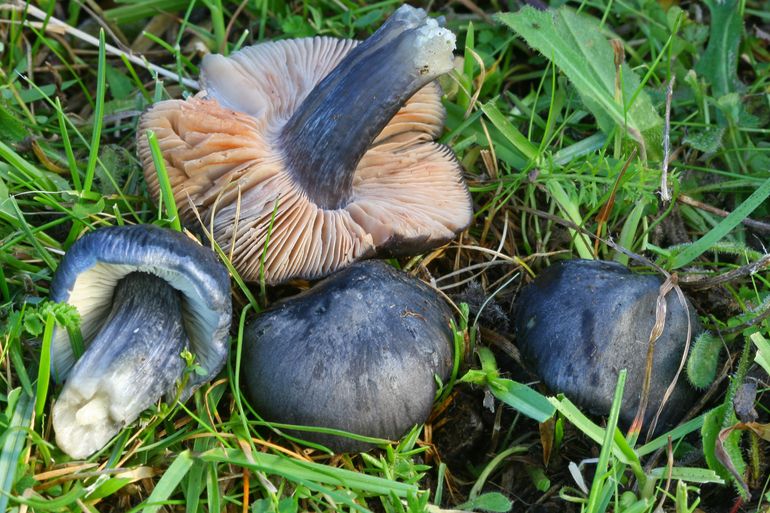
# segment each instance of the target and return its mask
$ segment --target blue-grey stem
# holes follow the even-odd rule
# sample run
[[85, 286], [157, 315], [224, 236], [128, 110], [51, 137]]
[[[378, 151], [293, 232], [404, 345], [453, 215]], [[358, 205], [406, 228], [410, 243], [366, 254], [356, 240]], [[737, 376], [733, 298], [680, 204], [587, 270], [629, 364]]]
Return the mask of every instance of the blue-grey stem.
[[133, 272], [121, 279], [116, 286], [110, 313], [100, 331], [75, 365], [53, 410], [53, 420], [57, 443], [65, 452], [76, 458], [86, 457], [102, 447], [123, 427], [137, 418], [142, 411], [156, 402], [165, 394], [173, 394], [186, 366], [181, 354], [189, 343], [183, 327], [180, 294], [162, 279], [147, 273]]
[[355, 168], [372, 142], [408, 99], [421, 88], [452, 68], [454, 35], [426, 16], [424, 11], [403, 5], [370, 37], [352, 50], [309, 94], [282, 129], [279, 140], [285, 163], [306, 194], [321, 208], [332, 209], [343, 207], [349, 201]]

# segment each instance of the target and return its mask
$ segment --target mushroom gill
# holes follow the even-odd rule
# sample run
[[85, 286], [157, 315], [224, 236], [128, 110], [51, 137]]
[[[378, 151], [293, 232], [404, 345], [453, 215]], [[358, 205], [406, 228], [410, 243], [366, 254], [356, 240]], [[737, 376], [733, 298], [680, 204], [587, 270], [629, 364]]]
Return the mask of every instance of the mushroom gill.
[[233, 263], [244, 279], [258, 281], [266, 244], [263, 275], [269, 284], [297, 277], [320, 278], [357, 260], [379, 254], [411, 254], [446, 243], [469, 224], [472, 212], [470, 197], [461, 175], [461, 169], [450, 149], [433, 141], [442, 130], [445, 115], [436, 78], [451, 69], [454, 35], [420, 10], [403, 5], [364, 43], [321, 37], [263, 43], [240, 51], [229, 57], [210, 55], [203, 59], [201, 78], [204, 90], [188, 100], [168, 100], [155, 105], [142, 117], [137, 141], [150, 192], [157, 198], [160, 190], [145, 133], [149, 129], [157, 134], [180, 214], [186, 223], [195, 224], [199, 215], [222, 248], [233, 247]]

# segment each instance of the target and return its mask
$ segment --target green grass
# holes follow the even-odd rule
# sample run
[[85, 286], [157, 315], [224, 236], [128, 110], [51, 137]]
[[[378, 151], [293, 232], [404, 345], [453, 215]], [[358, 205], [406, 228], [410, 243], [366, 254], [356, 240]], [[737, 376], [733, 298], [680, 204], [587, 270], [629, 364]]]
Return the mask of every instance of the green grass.
[[[163, 196], [161, 207], [149, 197], [135, 150], [137, 115], [155, 101], [194, 93], [201, 54], [205, 52], [230, 52], [265, 39], [319, 35], [362, 38], [373, 32], [399, 3], [228, 1], [142, 0], [94, 11], [95, 3], [41, 2], [25, 11], [6, 5], [0, 9], [0, 454], [0, 511], [322, 511], [525, 510], [537, 501], [557, 511], [615, 512], [692, 511], [725, 511], [742, 495], [744, 511], [767, 511], [767, 442], [752, 432], [731, 434], [722, 444], [729, 459], [717, 457], [719, 431], [736, 423], [731, 400], [747, 373], [768, 381], [770, 271], [765, 256], [770, 246], [770, 48], [752, 27], [768, 28], [768, 0], [707, 0], [704, 8], [647, 0], [554, 1], [558, 12], [546, 14], [529, 8], [504, 14], [504, 2], [480, 3], [483, 13], [453, 2], [443, 15], [458, 38], [456, 72], [442, 79], [448, 116], [441, 141], [452, 147], [463, 165], [474, 200], [475, 220], [467, 233], [442, 251], [400, 261], [421, 278], [424, 267], [452, 298], [471, 277], [480, 284], [489, 302], [507, 312], [520, 284], [556, 260], [575, 257], [613, 259], [643, 268], [641, 256], [677, 276], [708, 329], [721, 337], [723, 357], [716, 363], [698, 351], [709, 377], [698, 382], [710, 398], [692, 420], [646, 443], [616, 429], [619, 392], [609, 419], [589, 418], [565, 397], [543, 397], [541, 388], [520, 384], [528, 378], [510, 358], [511, 333], [462, 306], [454, 343], [459, 353], [452, 377], [440, 394], [428, 426], [415, 428], [402, 441], [363, 455], [336, 455], [282, 434], [283, 427], [260, 420], [238, 389], [243, 323], [266, 305], [297, 290], [244, 283], [229, 263], [235, 301], [231, 359], [223, 373], [184, 404], [156, 405], [85, 463], [72, 461], [57, 448], [50, 420], [51, 405], [61, 387], [49, 379], [51, 330], [57, 322], [79, 340], [76, 315], [46, 302], [50, 280], [64, 252], [82, 233], [107, 226], [149, 222], [181, 229], [165, 169], [157, 165]], [[660, 201], [665, 122], [670, 125], [669, 205]], [[454, 428], [476, 422], [480, 431], [451, 438]], [[87, 40], [47, 18], [47, 14], [90, 35]], [[464, 437], [475, 437], [476, 445], [457, 455]], [[770, 413], [759, 397], [756, 405], [763, 423]], [[710, 288], [686, 283], [698, 279], [712, 280]], [[666, 85], [674, 78], [673, 94], [666, 98]], [[576, 465], [598, 455], [598, 464]], [[227, 248], [215, 249], [227, 261]]]

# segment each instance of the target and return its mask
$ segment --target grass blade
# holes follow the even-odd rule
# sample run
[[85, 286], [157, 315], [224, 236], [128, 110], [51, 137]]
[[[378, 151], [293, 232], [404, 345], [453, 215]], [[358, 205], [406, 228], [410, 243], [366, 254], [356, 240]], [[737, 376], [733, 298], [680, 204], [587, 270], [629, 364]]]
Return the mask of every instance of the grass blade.
[[207, 465], [206, 480], [206, 490], [207, 504], [209, 508], [209, 511], [221, 511], [221, 505], [222, 501], [220, 496], [220, 492], [218, 482], [218, 473], [216, 464], [210, 463]]
[[45, 327], [43, 332], [42, 345], [38, 370], [35, 406], [35, 416], [39, 419], [42, 415], [48, 393], [50, 378], [50, 350], [53, 331], [55, 324], [55, 317], [53, 312], [49, 312], [46, 318]]
[[0, 454], [0, 491], [0, 511], [6, 511], [10, 492], [14, 483], [20, 455], [27, 439], [27, 430], [31, 425], [34, 408], [34, 402], [31, 396], [24, 393], [19, 388], [14, 391], [19, 395], [8, 428], [2, 436], [3, 441], [2, 450]]
[[156, 485], [146, 502], [147, 506], [142, 509], [142, 513], [154, 513], [160, 510], [168, 498], [175, 490], [192, 466], [195, 460], [193, 459], [189, 450], [180, 453], [166, 471]]
[[52, 181], [41, 171], [21, 157], [18, 153], [1, 141], [0, 142], [0, 157], [10, 164], [16, 170], [23, 174], [24, 177], [32, 182], [31, 188], [48, 191], [56, 189]]
[[605, 430], [595, 474], [589, 495], [587, 509], [588, 513], [598, 513], [600, 501], [604, 498], [601, 492], [608, 477], [608, 470], [613, 442], [613, 435], [616, 429], [619, 416], [627, 373], [627, 369], [621, 369], [619, 373], [614, 396], [610, 411], [607, 426]]
[[672, 480], [680, 480], [693, 483], [708, 483], [725, 484], [725, 482], [717, 473], [710, 469], [687, 467], [674, 467], [672, 468], [662, 467], [651, 469], [650, 476], [656, 478], [664, 478], [670, 471]]
[[678, 440], [692, 432], [700, 430], [704, 421], [704, 415], [701, 415], [687, 422], [641, 446], [636, 449], [636, 453], [641, 457], [645, 456], [654, 452], [659, 449], [667, 446], [669, 436], [674, 440]]
[[[557, 205], [567, 219], [576, 225], [583, 226], [583, 221], [579, 211], [579, 206], [573, 202], [559, 181], [555, 179], [549, 179], [546, 183], [546, 188], [555, 201]], [[572, 229], [569, 229], [575, 248], [580, 258], [587, 259], [594, 259], [593, 252], [590, 243], [584, 235]]]
[[768, 178], [744, 201], [734, 210], [708, 232], [695, 242], [673, 257], [670, 265], [670, 269], [677, 269], [688, 264], [705, 252], [712, 248], [714, 244], [724, 237], [750, 215], [755, 209], [763, 204], [770, 195], [770, 178]]
[[539, 422], [544, 422], [553, 416], [555, 410], [547, 398], [530, 387], [512, 380], [504, 378], [497, 378], [489, 380], [489, 388], [495, 397], [525, 415]]
[[76, 190], [80, 191], [82, 188], [76, 160], [67, 128], [64, 113], [58, 96], [55, 100], [55, 107], [59, 128], [59, 132], [61, 136], [73, 184]]
[[38, 239], [15, 201], [11, 201], [11, 205], [15, 212], [18, 222], [18, 227], [25, 234], [27, 239], [35, 249], [39, 256], [51, 270], [55, 270], [58, 264], [48, 251], [46, 250]]
[[167, 217], [171, 224], [172, 228], [178, 231], [182, 231], [181, 223], [179, 217], [172, 189], [163, 157], [155, 133], [151, 130], [147, 130], [146, 135], [149, 144], [161, 191], [161, 196], [163, 205], [166, 211]]
[[552, 417], [555, 412], [555, 408], [547, 398], [528, 386], [506, 378], [501, 378], [494, 355], [488, 347], [478, 347], [476, 352], [481, 364], [481, 370], [469, 370], [459, 381], [487, 387], [494, 397], [525, 415], [539, 422], [543, 422]]
[[514, 125], [509, 122], [498, 108], [494, 102], [487, 102], [480, 107], [484, 113], [492, 123], [514, 147], [518, 150], [529, 160], [531, 164], [536, 164], [538, 160], [538, 150]]
[[103, 124], [104, 108], [106, 92], [106, 67], [105, 44], [105, 37], [104, 30], [101, 29], [99, 35], [99, 43], [97, 77], [96, 102], [93, 115], [93, 128], [90, 146], [89, 153], [83, 185], [83, 192], [87, 193], [90, 192], [94, 177], [95, 170], [98, 158], [99, 146]]
[[[571, 423], [591, 439], [598, 444], [602, 444], [605, 438], [605, 430], [586, 417], [569, 399], [562, 397], [554, 398], [550, 396], [549, 400], [562, 415]], [[621, 463], [627, 464], [639, 463], [638, 458], [631, 447], [627, 443], [625, 439], [619, 431], [615, 430], [612, 446], [613, 454]]]
[[405, 497], [410, 493], [416, 493], [419, 489], [414, 485], [393, 481], [348, 470], [309, 462], [304, 462], [283, 456], [258, 452], [252, 454], [253, 461], [249, 461], [241, 450], [233, 449], [226, 449], [216, 448], [202, 454], [201, 459], [205, 461], [230, 464], [284, 477], [289, 480], [338, 486], [369, 493], [384, 495], [394, 494], [399, 497]]

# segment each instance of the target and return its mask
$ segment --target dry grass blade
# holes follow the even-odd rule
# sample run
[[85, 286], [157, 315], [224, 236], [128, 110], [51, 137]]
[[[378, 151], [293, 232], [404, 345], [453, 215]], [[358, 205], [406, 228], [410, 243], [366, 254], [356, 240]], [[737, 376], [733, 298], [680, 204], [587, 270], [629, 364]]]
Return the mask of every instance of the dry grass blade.
[[[45, 24], [38, 28], [44, 27], [47, 32], [67, 34], [97, 48], [99, 47], [99, 39], [52, 16], [49, 17], [47, 13], [33, 5], [16, 0], [15, 2], [0, 6], [0, 10], [12, 10], [30, 15], [40, 20], [45, 20]], [[105, 44], [105, 51], [116, 56], [125, 58], [131, 62], [154, 72], [158, 75], [178, 82], [193, 90], [201, 89], [198, 82], [179, 75], [147, 61], [143, 56], [138, 56], [109, 44]]]
[[594, 257], [598, 258], [600, 238], [604, 226], [607, 222], [614, 206], [618, 187], [626, 173], [631, 163], [637, 155], [637, 149], [634, 148], [614, 182], [612, 190], [608, 199], [596, 219], [597, 223], [596, 237], [594, 240]]
[[661, 198], [664, 203], [671, 202], [671, 193], [668, 184], [668, 173], [670, 154], [670, 130], [671, 104], [673, 92], [673, 88], [675, 83], [675, 76], [672, 76], [668, 83], [666, 91], [666, 103], [664, 121], [664, 131], [663, 136], [664, 152], [662, 164], [660, 191]]
[[747, 277], [763, 271], [770, 267], [770, 253], [764, 255], [759, 259], [755, 261], [715, 276], [690, 278], [688, 277], [680, 278], [679, 284], [689, 290], [703, 290], [733, 282], [739, 279]]
[[[661, 284], [658, 296], [656, 300], [655, 317], [655, 322], [648, 338], [648, 346], [644, 378], [640, 395], [640, 400], [636, 415], [628, 431], [637, 434], [641, 432], [649, 396], [649, 392], [653, 367], [655, 343], [660, 337], [664, 331], [667, 311], [667, 296], [674, 286], [674, 282], [669, 275], [662, 285]], [[652, 426], [650, 432], [655, 428]]]
[[678, 285], [676, 279], [676, 275], [672, 275], [673, 279], [673, 288], [677, 295], [678, 300], [685, 311], [687, 320], [687, 334], [684, 346], [682, 351], [682, 355], [678, 369], [671, 382], [667, 388], [648, 432], [648, 439], [652, 436], [660, 416], [669, 399], [673, 393], [682, 371], [685, 366], [689, 352], [692, 336], [692, 321], [685, 297], [681, 289]]
[[[715, 207], [697, 200], [685, 194], [680, 194], [676, 197], [678, 202], [694, 207], [719, 216], [724, 218], [730, 215], [729, 211]], [[746, 217], [740, 222], [744, 225], [767, 235], [770, 235], [770, 224], [757, 220]]]

